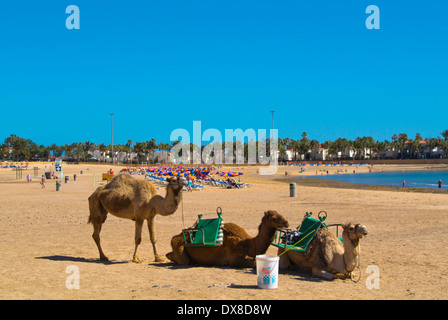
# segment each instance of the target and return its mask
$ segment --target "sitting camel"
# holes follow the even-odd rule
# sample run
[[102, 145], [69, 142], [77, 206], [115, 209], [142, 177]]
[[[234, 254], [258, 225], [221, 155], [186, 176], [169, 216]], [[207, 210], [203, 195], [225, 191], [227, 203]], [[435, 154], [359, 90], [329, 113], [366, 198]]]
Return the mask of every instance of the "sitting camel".
[[314, 276], [330, 280], [340, 277], [350, 277], [352, 271], [358, 266], [359, 244], [360, 239], [368, 234], [368, 230], [364, 225], [349, 223], [342, 226], [343, 232], [342, 238], [344, 242], [343, 244], [332, 232], [325, 228], [320, 228], [305, 252], [295, 251], [290, 250], [283, 254], [284, 249], [279, 247], [280, 262], [279, 269], [295, 269], [311, 271]]
[[133, 262], [139, 262], [139, 258], [137, 254], [137, 248], [141, 241], [141, 236], [143, 221], [147, 220], [150, 237], [156, 261], [164, 261], [157, 253], [156, 246], [156, 238], [154, 224], [154, 219], [157, 214], [164, 216], [173, 214], [182, 200], [182, 195], [181, 190], [186, 184], [186, 179], [178, 177], [171, 177], [167, 179], [168, 183], [165, 197], [158, 195], [155, 186], [146, 180], [136, 178], [127, 173], [123, 173], [116, 176], [106, 185], [98, 187], [89, 198], [89, 204], [90, 214], [88, 222], [93, 224], [94, 232], [92, 236], [98, 248], [101, 260], [107, 261], [108, 257], [103, 252], [100, 243], [100, 236], [101, 228], [107, 217], [108, 212], [115, 216], [135, 221], [135, 248], [133, 258]]
[[248, 235], [244, 229], [233, 223], [224, 223], [223, 234], [224, 236], [222, 246], [209, 246], [195, 247], [183, 246], [184, 242], [183, 234], [181, 233], [173, 237], [171, 241], [171, 246], [173, 251], [167, 254], [167, 258], [176, 263], [182, 265], [187, 265], [196, 264], [212, 266], [224, 266], [229, 265], [232, 267], [255, 267], [255, 261], [253, 258], [257, 255], [264, 254], [273, 240], [276, 228], [288, 228], [288, 221], [275, 211], [269, 210], [264, 215], [258, 229], [259, 231], [257, 236], [253, 238]]

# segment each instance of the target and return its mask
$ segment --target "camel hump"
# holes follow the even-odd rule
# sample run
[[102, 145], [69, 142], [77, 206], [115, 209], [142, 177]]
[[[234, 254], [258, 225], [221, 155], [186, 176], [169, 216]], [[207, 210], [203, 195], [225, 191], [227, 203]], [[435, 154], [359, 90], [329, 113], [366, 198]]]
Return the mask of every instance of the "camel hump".
[[132, 199], [136, 194], [143, 195], [150, 198], [158, 193], [156, 188], [153, 184], [146, 180], [136, 178], [127, 173], [120, 173], [111, 180], [104, 188], [107, 189], [114, 189], [123, 194], [128, 194]]
[[112, 189], [119, 188], [126, 185], [131, 185], [135, 183], [136, 179], [129, 174], [127, 173], [120, 173], [112, 178], [110, 182], [104, 187], [107, 189]]
[[310, 244], [306, 252], [306, 255], [311, 256], [314, 249], [318, 249], [317, 254], [319, 258], [319, 261], [322, 266], [326, 266], [330, 265], [331, 261], [333, 260], [333, 256], [336, 251], [337, 253], [337, 247], [340, 242], [338, 238], [331, 232], [325, 228], [319, 229], [314, 238]]
[[103, 184], [102, 186], [98, 186], [95, 190], [90, 196], [89, 199], [95, 197], [97, 197], [99, 192], [104, 189], [105, 186]]
[[105, 189], [98, 192], [98, 196], [101, 202], [106, 209], [110, 212], [119, 212], [127, 209], [133, 204], [132, 200], [129, 195], [125, 192], [120, 192], [123, 190], [117, 189]]
[[233, 223], [224, 223], [224, 229], [223, 227], [224, 234], [230, 235], [232, 236], [236, 236], [243, 239], [247, 239], [251, 238], [243, 228]]

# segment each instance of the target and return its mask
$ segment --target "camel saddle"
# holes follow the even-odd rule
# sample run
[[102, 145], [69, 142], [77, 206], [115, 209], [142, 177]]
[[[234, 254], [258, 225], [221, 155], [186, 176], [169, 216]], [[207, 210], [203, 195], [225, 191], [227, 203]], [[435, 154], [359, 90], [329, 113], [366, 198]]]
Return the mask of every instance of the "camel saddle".
[[[324, 211], [320, 211], [318, 215], [318, 219], [311, 218], [312, 212], [309, 213], [307, 212], [300, 225], [296, 230], [292, 229], [277, 229], [272, 244], [277, 247], [286, 250], [305, 252], [307, 252], [308, 247], [313, 239], [320, 228], [324, 228], [328, 229], [328, 226], [340, 226], [337, 224], [327, 226], [325, 223], [328, 214]], [[291, 238], [291, 233], [299, 234], [299, 236], [294, 238], [294, 243], [290, 244], [286, 239]], [[338, 239], [342, 241], [342, 237]], [[337, 234], [338, 234], [338, 229], [336, 230]]]
[[224, 225], [222, 215], [222, 211], [220, 207], [218, 207], [217, 212], [218, 218], [210, 219], [202, 219], [203, 215], [201, 214], [198, 215], [198, 219], [193, 227], [186, 229], [182, 230], [184, 238], [184, 246], [218, 246], [222, 245], [223, 239], [223, 227]]

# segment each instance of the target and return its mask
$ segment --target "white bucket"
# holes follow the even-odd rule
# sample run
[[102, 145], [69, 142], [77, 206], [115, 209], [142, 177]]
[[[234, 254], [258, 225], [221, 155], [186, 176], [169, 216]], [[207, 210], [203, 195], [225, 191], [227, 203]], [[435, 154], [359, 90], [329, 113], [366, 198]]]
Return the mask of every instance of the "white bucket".
[[276, 289], [278, 286], [278, 268], [279, 256], [271, 255], [257, 255], [256, 258], [257, 276], [257, 280], [258, 288], [265, 289]]

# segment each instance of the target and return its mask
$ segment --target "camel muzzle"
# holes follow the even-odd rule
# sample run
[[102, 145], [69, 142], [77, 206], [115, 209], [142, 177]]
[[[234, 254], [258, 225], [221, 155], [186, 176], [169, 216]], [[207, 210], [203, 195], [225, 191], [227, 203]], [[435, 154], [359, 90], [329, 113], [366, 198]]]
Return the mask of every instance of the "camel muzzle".
[[188, 186], [186, 185], [188, 184], [186, 179], [182, 177], [178, 179], [178, 181], [180, 185], [184, 186]]

